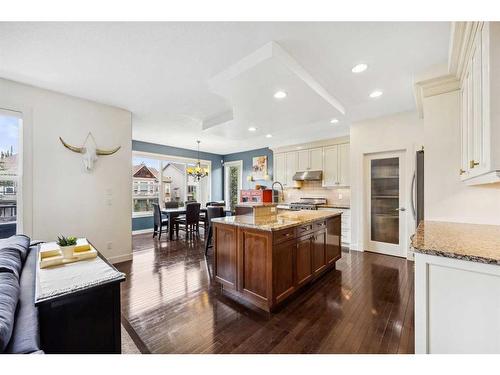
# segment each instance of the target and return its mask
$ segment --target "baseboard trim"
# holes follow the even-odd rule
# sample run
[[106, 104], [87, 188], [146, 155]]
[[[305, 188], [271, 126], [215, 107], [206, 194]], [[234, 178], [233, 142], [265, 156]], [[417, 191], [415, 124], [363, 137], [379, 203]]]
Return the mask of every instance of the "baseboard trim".
[[147, 233], [151, 233], [153, 232], [153, 228], [147, 228], [149, 229], [145, 229], [132, 231], [132, 235], [143, 234]]
[[129, 261], [133, 259], [133, 257], [132, 253], [128, 253], [130, 254], [126, 254], [112, 257], [106, 259], [110, 262], [110, 263], [115, 264], [124, 262]]
[[350, 247], [350, 249], [351, 251], [364, 252], [364, 251], [365, 250], [361, 249]]

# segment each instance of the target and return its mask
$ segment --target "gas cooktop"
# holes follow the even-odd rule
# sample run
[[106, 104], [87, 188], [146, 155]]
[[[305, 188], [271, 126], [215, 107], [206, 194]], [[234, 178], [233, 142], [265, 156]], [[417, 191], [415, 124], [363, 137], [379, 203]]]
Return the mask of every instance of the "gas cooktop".
[[289, 207], [293, 210], [317, 210], [319, 205], [324, 205], [328, 202], [326, 198], [299, 198], [301, 199], [297, 202], [292, 202]]

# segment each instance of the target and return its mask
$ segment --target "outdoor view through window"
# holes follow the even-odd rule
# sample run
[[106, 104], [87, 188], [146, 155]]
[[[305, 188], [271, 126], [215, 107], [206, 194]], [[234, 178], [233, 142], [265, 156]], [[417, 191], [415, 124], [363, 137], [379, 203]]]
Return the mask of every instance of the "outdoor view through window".
[[17, 210], [18, 194], [18, 185], [17, 181], [18, 175], [18, 158], [19, 136], [19, 127], [20, 119], [13, 114], [9, 116], [8, 112], [0, 112], [0, 238], [6, 238], [16, 233]]
[[[133, 205], [133, 211], [134, 215], [149, 214], [153, 213], [153, 203], [158, 203], [162, 209], [166, 203], [174, 202], [180, 207], [184, 206], [185, 202], [196, 201], [205, 205], [209, 198], [209, 189], [208, 189], [210, 178], [206, 177], [199, 181], [190, 176], [186, 176], [186, 166], [194, 166], [194, 162], [186, 161], [186, 162], [166, 160], [160, 160], [148, 157], [144, 157], [139, 155], [134, 155], [132, 166], [133, 183], [132, 187]], [[202, 165], [204, 168], [209, 166]]]

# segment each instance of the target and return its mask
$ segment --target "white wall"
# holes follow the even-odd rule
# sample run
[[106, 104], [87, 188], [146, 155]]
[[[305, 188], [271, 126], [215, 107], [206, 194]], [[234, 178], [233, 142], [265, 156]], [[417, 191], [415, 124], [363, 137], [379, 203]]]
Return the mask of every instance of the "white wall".
[[[23, 112], [23, 147], [24, 151], [23, 168], [23, 232], [35, 239], [50, 240], [61, 234], [68, 235], [85, 236], [109, 259], [114, 262], [131, 259], [131, 113], [125, 110], [25, 85], [0, 78], [0, 108]], [[120, 145], [121, 149], [115, 155], [101, 156], [90, 173], [84, 172], [81, 156], [64, 148], [59, 141], [59, 135], [73, 145], [80, 145], [91, 130], [99, 147], [105, 149]], [[109, 242], [113, 243], [111, 249], [107, 248]]]
[[[410, 208], [410, 195], [411, 179], [415, 166], [415, 153], [423, 143], [423, 121], [419, 119], [416, 112], [406, 112], [363, 121], [351, 124], [350, 135], [351, 177], [351, 249], [362, 251], [365, 249], [367, 239], [365, 233], [367, 224], [365, 201], [364, 160], [364, 156], [368, 154], [390, 151], [406, 151], [406, 170], [407, 202], [402, 204], [406, 208], [408, 236], [412, 234], [415, 225]], [[405, 238], [407, 246], [409, 241]]]
[[425, 172], [425, 210], [424, 214], [426, 220], [462, 222], [484, 224], [500, 224], [500, 184], [494, 184], [475, 186], [468, 186], [460, 181], [459, 173], [461, 156], [460, 145], [459, 108], [459, 90], [425, 98], [424, 99]]

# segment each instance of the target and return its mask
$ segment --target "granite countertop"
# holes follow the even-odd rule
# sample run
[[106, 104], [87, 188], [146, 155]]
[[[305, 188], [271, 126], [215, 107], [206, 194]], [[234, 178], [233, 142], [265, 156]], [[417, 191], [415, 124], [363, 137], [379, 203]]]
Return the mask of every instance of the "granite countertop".
[[264, 202], [247, 202], [243, 203], [239, 203], [235, 206], [238, 207], [266, 207], [268, 206], [273, 207], [278, 205], [278, 203]]
[[412, 245], [416, 252], [431, 255], [460, 259], [470, 261], [493, 264], [500, 264], [500, 225], [490, 225], [427, 221], [422, 221], [418, 227], [415, 235], [412, 240]]
[[273, 231], [280, 230], [328, 218], [341, 215], [342, 211], [292, 211], [294, 212], [281, 213], [277, 215], [277, 219], [271, 219], [267, 218], [259, 219], [254, 219], [251, 215], [230, 216], [212, 219], [212, 222], [238, 226], [268, 231]]
[[327, 204], [323, 204], [325, 205], [320, 205], [317, 207], [324, 208], [329, 208], [346, 209], [350, 209], [350, 207], [349, 205], [345, 205]]
[[[345, 209], [350, 209], [350, 207], [349, 205], [345, 205], [327, 204], [323, 204], [325, 205], [320, 205], [317, 207], [322, 208], [326, 208]], [[284, 210], [290, 209], [290, 203], [279, 203], [277, 207], [279, 208], [277, 209], [286, 209]]]

